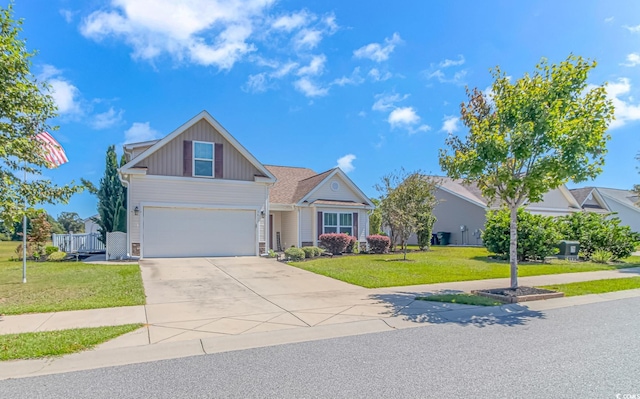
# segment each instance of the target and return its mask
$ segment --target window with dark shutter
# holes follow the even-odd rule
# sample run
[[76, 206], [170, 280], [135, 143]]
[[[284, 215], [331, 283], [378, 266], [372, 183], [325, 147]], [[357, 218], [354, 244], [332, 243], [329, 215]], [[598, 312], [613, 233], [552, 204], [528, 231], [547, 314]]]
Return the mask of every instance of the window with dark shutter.
[[193, 159], [192, 152], [193, 148], [192, 145], [192, 141], [186, 139], [183, 143], [183, 176], [189, 176], [189, 177], [193, 175], [192, 170], [192, 165]]

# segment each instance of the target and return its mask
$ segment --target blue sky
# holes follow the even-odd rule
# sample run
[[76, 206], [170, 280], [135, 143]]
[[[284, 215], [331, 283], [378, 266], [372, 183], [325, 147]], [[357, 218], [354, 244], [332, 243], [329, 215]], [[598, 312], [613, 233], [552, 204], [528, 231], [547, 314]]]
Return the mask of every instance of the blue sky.
[[[263, 163], [308, 167], [320, 172], [339, 164], [368, 195], [377, 195], [373, 187], [383, 175], [401, 168], [441, 174], [437, 157], [447, 135], [465, 133], [458, 119], [460, 103], [465, 100], [465, 86], [485, 89], [492, 83], [488, 70], [496, 65], [515, 78], [532, 69], [543, 56], [556, 63], [572, 53], [599, 61], [589, 80], [593, 84], [609, 83], [608, 92], [617, 109], [604, 173], [592, 184], [627, 189], [639, 181], [634, 158], [640, 147], [640, 1], [401, 1], [386, 1], [166, 0], [16, 0], [15, 15], [24, 19], [23, 34], [30, 49], [37, 49], [31, 72], [51, 83], [60, 115], [53, 123], [61, 128], [52, 133], [64, 147], [71, 162], [43, 173], [60, 185], [84, 177], [97, 184], [103, 172], [107, 145], [161, 138], [204, 109], [208, 111]], [[95, 213], [96, 199], [86, 192], [73, 198], [70, 204], [44, 207], [54, 216], [63, 211], [75, 211], [85, 218]]]

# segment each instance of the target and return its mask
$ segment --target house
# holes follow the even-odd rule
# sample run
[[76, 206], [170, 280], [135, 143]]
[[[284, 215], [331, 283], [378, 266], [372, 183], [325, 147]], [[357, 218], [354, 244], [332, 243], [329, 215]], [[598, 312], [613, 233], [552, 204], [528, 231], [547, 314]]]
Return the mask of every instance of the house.
[[[461, 181], [445, 177], [434, 177], [437, 183], [435, 195], [438, 201], [433, 213], [437, 219], [433, 228], [433, 233], [442, 232], [451, 233], [450, 243], [456, 245], [482, 245], [481, 232], [485, 227], [487, 210], [499, 209], [498, 205], [490, 203], [482, 194], [476, 184], [466, 184]], [[565, 186], [561, 186], [544, 194], [542, 202], [526, 204], [526, 208], [530, 213], [551, 216], [565, 215], [582, 210], [580, 205]], [[415, 236], [410, 239], [409, 243], [414, 244], [418, 242]]]
[[571, 192], [578, 202], [583, 210], [590, 212], [602, 213], [604, 214], [615, 213], [615, 217], [620, 218], [622, 225], [627, 225], [635, 232], [640, 232], [640, 207], [637, 206], [639, 199], [638, 195], [632, 191], [627, 190], [597, 187], [586, 187], [584, 188], [572, 189]]
[[127, 245], [130, 255], [143, 258], [164, 257], [236, 256], [264, 254], [269, 248], [277, 250], [292, 246], [316, 245], [319, 232], [339, 231], [350, 232], [363, 240], [368, 228], [368, 210], [373, 207], [367, 198], [341, 170], [334, 169], [318, 174], [308, 169], [277, 166], [266, 166], [261, 163], [207, 112], [203, 111], [162, 139], [124, 145], [124, 150], [127, 163], [119, 169], [122, 182], [127, 188]]
[[89, 234], [98, 233], [99, 225], [92, 220], [95, 218], [99, 218], [99, 214], [97, 214], [82, 220], [84, 224], [84, 232], [85, 234]]

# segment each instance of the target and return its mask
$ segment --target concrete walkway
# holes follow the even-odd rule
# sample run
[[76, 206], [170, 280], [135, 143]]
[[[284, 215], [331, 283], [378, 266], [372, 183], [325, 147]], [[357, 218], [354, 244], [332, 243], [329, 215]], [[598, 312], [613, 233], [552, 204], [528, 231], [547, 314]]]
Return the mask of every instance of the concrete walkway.
[[[92, 350], [58, 358], [0, 362], [0, 379], [13, 378], [136, 363], [290, 343], [449, 323], [481, 326], [495, 324], [510, 326], [526, 324], [528, 319], [544, 317], [544, 310], [640, 296], [640, 289], [516, 304], [493, 307], [481, 307], [414, 300], [417, 295], [439, 292], [466, 292], [480, 288], [495, 288], [507, 286], [509, 279], [499, 279], [375, 289], [366, 289], [341, 282], [268, 260], [261, 264], [264, 274], [255, 274], [242, 258], [222, 260], [193, 261], [190, 277], [179, 273], [174, 269], [142, 262], [149, 304], [138, 306], [0, 317], [0, 334], [136, 323], [146, 324], [143, 328], [110, 341]], [[530, 286], [636, 276], [640, 275], [640, 268], [564, 274], [519, 278], [520, 284]], [[232, 284], [218, 288], [210, 281], [201, 281], [203, 286], [194, 286], [183, 280], [204, 278], [196, 274], [212, 273]], [[213, 299], [206, 299], [205, 293], [213, 293]]]

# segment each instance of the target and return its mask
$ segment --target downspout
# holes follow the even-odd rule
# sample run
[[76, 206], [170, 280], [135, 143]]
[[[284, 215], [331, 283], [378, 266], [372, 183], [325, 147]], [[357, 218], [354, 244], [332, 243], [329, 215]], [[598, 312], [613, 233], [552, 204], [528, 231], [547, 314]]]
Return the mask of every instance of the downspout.
[[131, 249], [130, 230], [131, 232], [130, 225], [130, 216], [129, 218], [130, 211], [129, 211], [131, 203], [130, 202], [130, 196], [129, 181], [124, 179], [122, 175], [119, 170], [118, 175], [121, 183], [127, 190], [127, 204], [126, 221], [126, 225], [127, 233], [126, 231], [127, 243], [127, 257], [130, 258], [131, 256]]
[[269, 254], [270, 246], [270, 222], [269, 224], [270, 218], [270, 210], [269, 206], [270, 198], [270, 185], [265, 185], [266, 196], [265, 201], [265, 211], [264, 226], [265, 248], [264, 252]]

